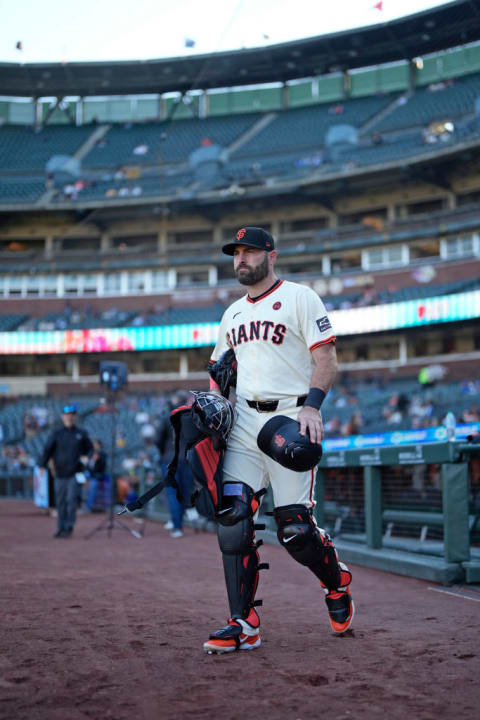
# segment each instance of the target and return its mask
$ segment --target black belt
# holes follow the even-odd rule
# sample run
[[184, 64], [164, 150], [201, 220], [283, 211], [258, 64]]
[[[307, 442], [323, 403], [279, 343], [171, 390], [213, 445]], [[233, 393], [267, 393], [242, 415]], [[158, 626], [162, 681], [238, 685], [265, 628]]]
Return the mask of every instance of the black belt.
[[[279, 400], [262, 401], [246, 400], [248, 406], [252, 408], [257, 410], [257, 412], [274, 412], [278, 408]], [[306, 399], [307, 395], [302, 395], [304, 396], [299, 396], [296, 400], [296, 406], [302, 406]]]

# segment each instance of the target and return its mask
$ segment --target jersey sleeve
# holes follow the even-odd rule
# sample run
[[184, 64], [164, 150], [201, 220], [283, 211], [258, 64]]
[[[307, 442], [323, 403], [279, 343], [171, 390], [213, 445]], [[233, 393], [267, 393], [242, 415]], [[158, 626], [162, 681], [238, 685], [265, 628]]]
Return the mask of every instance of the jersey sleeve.
[[210, 363], [211, 363], [219, 359], [219, 358], [225, 351], [229, 349], [230, 345], [229, 347], [227, 332], [228, 322], [227, 316], [228, 312], [227, 310], [222, 317], [220, 324], [218, 337], [217, 342], [210, 358]]
[[299, 294], [297, 301], [297, 308], [300, 328], [308, 348], [311, 351], [320, 346], [331, 342], [336, 343], [336, 337], [323, 302], [317, 294], [310, 288], [304, 287]]

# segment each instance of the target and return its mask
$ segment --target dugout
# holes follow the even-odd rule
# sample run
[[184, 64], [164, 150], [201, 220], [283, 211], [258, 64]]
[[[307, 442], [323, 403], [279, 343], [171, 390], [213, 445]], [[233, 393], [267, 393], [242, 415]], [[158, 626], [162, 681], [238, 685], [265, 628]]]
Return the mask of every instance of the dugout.
[[318, 469], [316, 488], [316, 515], [318, 524], [332, 534], [341, 556], [345, 561], [445, 584], [480, 582], [480, 445], [456, 442], [443, 442], [404, 446], [325, 452]]

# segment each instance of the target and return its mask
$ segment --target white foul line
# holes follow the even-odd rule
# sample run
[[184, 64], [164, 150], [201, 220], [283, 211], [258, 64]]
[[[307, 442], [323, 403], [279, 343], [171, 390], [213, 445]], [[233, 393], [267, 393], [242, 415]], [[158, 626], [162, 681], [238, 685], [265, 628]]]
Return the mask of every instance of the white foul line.
[[428, 587], [428, 590], [430, 590], [443, 593], [444, 594], [448, 594], [457, 597], [474, 601], [479, 602], [480, 602], [480, 598], [475, 598], [457, 593], [445, 590], [438, 588]]

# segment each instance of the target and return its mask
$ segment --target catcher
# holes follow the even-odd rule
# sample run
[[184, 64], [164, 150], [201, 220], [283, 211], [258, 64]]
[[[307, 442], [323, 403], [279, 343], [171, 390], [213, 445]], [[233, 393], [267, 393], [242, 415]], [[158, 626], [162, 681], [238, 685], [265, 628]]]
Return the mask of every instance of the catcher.
[[273, 270], [277, 254], [272, 236], [262, 228], [244, 227], [237, 232], [236, 239], [223, 247], [223, 252], [233, 257], [234, 272], [239, 282], [247, 287], [247, 294], [232, 304], [225, 312], [220, 325], [219, 337], [210, 363], [211, 391], [228, 399], [229, 388], [236, 385], [235, 419], [222, 460], [223, 493], [215, 513], [228, 597], [230, 618], [226, 626], [213, 633], [203, 646], [207, 653], [221, 653], [258, 648], [261, 643], [257, 608], [262, 602], [255, 599], [261, 569], [255, 533], [254, 519], [268, 484], [272, 487], [278, 540], [292, 558], [312, 571], [323, 587], [331, 627], [335, 633], [344, 633], [352, 624], [354, 609], [349, 587], [352, 577], [346, 565], [338, 561], [337, 553], [329, 536], [317, 526], [313, 516], [314, 472], [320, 458], [324, 432], [320, 407], [333, 383], [337, 369], [334, 333], [322, 301], [309, 287], [278, 279]]

